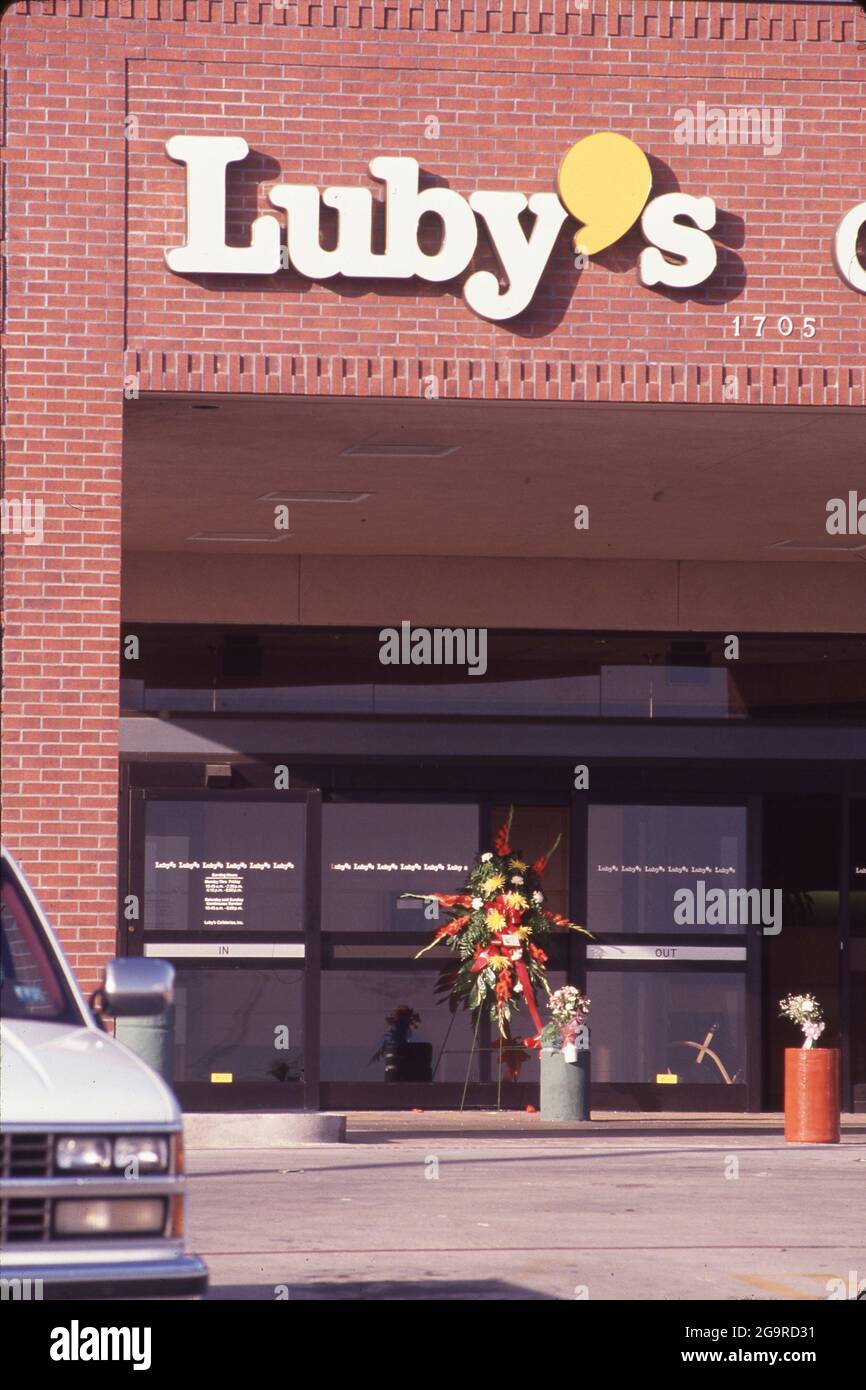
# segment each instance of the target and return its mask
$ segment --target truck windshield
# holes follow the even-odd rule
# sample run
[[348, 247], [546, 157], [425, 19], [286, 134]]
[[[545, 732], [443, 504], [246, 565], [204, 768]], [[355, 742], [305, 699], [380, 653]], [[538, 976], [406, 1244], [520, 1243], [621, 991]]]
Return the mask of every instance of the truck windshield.
[[42, 930], [11, 870], [3, 862], [0, 889], [0, 1018], [81, 1024], [82, 1020], [50, 945], [44, 938]]

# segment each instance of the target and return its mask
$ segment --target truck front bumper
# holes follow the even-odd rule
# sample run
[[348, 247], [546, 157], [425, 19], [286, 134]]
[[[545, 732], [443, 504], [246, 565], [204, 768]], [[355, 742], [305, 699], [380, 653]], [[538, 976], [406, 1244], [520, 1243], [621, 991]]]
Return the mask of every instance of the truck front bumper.
[[30, 1301], [38, 1300], [196, 1298], [204, 1295], [208, 1287], [208, 1271], [203, 1261], [196, 1256], [183, 1254], [159, 1260], [150, 1260], [78, 1264], [69, 1262], [12, 1265], [4, 1263], [1, 1271], [5, 1297]]

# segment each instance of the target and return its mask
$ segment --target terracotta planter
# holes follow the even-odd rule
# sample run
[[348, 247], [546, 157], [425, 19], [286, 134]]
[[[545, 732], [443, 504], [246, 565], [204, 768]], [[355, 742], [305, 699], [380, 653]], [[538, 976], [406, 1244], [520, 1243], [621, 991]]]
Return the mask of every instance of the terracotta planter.
[[786, 1141], [797, 1143], [839, 1143], [840, 1136], [839, 1049], [819, 1048], [807, 1049], [785, 1049], [785, 1122], [784, 1133]]

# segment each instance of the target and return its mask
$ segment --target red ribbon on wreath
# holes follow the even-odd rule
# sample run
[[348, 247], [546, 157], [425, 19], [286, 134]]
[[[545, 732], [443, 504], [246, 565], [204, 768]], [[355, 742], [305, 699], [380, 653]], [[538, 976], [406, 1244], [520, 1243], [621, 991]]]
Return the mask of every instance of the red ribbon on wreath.
[[522, 958], [516, 962], [516, 973], [523, 990], [527, 1005], [538, 1035], [542, 1032], [543, 1025], [537, 1009], [534, 992], [526, 965]]
[[[506, 946], [500, 937], [493, 937], [487, 946], [478, 950], [471, 967], [472, 973], [478, 973], [489, 965], [492, 958], [496, 956], [503, 956], [510, 960], [522, 989], [530, 1015], [539, 1036], [544, 1027], [537, 1008], [533, 987], [523, 955], [522, 949]], [[525, 1045], [537, 1045], [525, 1039]]]

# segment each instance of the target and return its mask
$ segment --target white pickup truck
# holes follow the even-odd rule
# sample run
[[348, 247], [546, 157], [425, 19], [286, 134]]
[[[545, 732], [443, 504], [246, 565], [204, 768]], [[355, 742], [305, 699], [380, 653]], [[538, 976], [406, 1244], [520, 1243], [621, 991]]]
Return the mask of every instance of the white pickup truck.
[[[0, 973], [0, 1270], [3, 1298], [152, 1298], [201, 1296], [207, 1288], [207, 1266], [184, 1250], [185, 1193], [181, 1112], [171, 1090], [153, 1070], [101, 1028], [82, 997], [56, 939], [13, 856], [0, 851], [0, 923], [2, 930]], [[101, 995], [102, 1013], [115, 1017], [158, 1014], [170, 1001], [174, 974], [166, 962], [118, 959], [107, 967]]]

